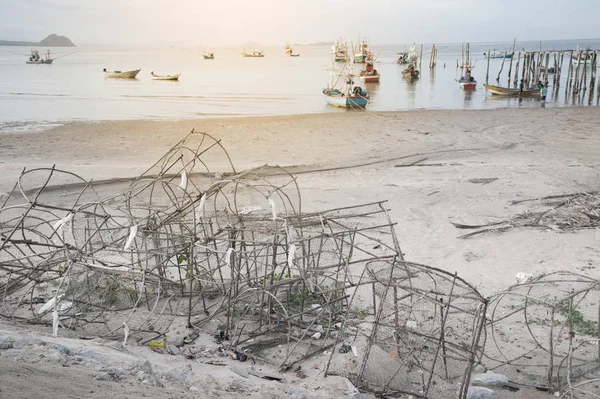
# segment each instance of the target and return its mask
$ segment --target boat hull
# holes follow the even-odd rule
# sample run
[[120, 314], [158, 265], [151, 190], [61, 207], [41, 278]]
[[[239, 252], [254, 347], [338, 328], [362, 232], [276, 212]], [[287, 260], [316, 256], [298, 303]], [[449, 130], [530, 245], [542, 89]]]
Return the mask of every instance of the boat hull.
[[258, 55], [247, 54], [243, 54], [243, 57], [250, 58], [264, 58], [264, 54]]
[[364, 81], [366, 83], [375, 83], [380, 81], [380, 75], [362, 75], [364, 76], [360, 76], [360, 79]]
[[584, 64], [587, 66], [592, 64], [592, 60], [591, 59], [585, 60], [572, 59], [572, 61], [573, 65], [577, 65]]
[[26, 61], [26, 64], [48, 64], [46, 65], [52, 64], [53, 60], [54, 59], [49, 59], [51, 60], [32, 61]]
[[512, 58], [514, 54], [496, 54], [494, 55], [490, 55], [489, 58], [492, 59], [504, 59], [502, 58], [510, 59]]
[[343, 108], [365, 108], [367, 105], [369, 100], [367, 97], [357, 96], [333, 96], [325, 95], [325, 99], [327, 104], [338, 107]]
[[203, 56], [205, 60], [210, 60], [214, 59], [214, 56], [210, 57], [212, 56], [207, 56], [205, 55]]
[[135, 79], [137, 75], [141, 70], [142, 69], [138, 69], [138, 70], [127, 71], [123, 72], [105, 72], [105, 76], [108, 78], [130, 79]]
[[460, 82], [459, 85], [462, 88], [466, 90], [469, 90], [476, 89], [477, 83], [478, 82]]
[[179, 72], [179, 74], [163, 76], [157, 75], [152, 75], [151, 79], [154, 80], [159, 80], [176, 81], [178, 80], [181, 74]]
[[507, 88], [496, 86], [488, 85], [484, 84], [485, 89], [493, 95], [511, 97], [515, 97], [519, 96], [526, 97], [540, 97], [540, 91], [533, 89], [527, 89], [522, 91], [522, 92], [518, 89]]

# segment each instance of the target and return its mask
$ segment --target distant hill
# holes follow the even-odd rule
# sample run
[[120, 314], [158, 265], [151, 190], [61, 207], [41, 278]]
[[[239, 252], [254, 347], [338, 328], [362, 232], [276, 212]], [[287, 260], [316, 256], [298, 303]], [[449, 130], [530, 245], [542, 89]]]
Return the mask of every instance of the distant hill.
[[47, 37], [39, 42], [15, 41], [6, 41], [0, 40], [0, 46], [29, 46], [52, 47], [76, 47], [74, 43], [68, 38], [64, 36], [60, 36], [55, 34], [52, 34]]

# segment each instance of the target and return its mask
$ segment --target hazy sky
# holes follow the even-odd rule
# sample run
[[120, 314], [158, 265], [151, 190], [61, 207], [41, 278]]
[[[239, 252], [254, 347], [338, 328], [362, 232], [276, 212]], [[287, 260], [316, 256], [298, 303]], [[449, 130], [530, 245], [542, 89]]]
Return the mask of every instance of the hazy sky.
[[280, 46], [286, 41], [301, 43], [332, 41], [341, 36], [352, 41], [360, 32], [370, 38], [372, 44], [425, 43], [511, 41], [515, 37], [519, 40], [537, 40], [594, 38], [600, 36], [598, 20], [600, 13], [600, 0], [328, 0], [40, 0], [0, 0], [0, 39], [37, 41], [52, 33], [66, 35], [77, 44], [115, 44], [125, 46], [151, 45], [200, 46], [237, 46], [244, 42], [255, 41], [263, 44]]

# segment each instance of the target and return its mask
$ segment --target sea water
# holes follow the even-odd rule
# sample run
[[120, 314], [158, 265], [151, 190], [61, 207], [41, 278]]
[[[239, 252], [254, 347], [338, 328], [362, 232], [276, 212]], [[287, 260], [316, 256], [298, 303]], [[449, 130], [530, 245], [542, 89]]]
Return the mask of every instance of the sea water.
[[[44, 129], [67, 121], [82, 120], [167, 119], [271, 115], [359, 111], [339, 109], [326, 105], [321, 92], [330, 79], [331, 61], [330, 46], [293, 46], [300, 57], [286, 56], [283, 47], [264, 47], [265, 58], [244, 58], [241, 54], [242, 49], [228, 48], [214, 48], [215, 60], [203, 60], [201, 48], [177, 48], [141, 49], [88, 47], [51, 49], [55, 60], [52, 65], [25, 65], [30, 48], [0, 46], [0, 132]], [[495, 49], [500, 52], [510, 49], [513, 43], [471, 43], [471, 57], [474, 64], [473, 75], [478, 82], [476, 91], [462, 91], [456, 82], [460, 77], [461, 44], [438, 44], [437, 68], [429, 69], [431, 44], [424, 44], [420, 79], [409, 81], [400, 75], [405, 66], [396, 64], [398, 53], [409, 50], [407, 45], [372, 46], [377, 68], [381, 75], [380, 83], [365, 84], [356, 77], [356, 83], [366, 88], [372, 98], [366, 112], [424, 109], [484, 109], [508, 107], [540, 107], [540, 100], [492, 97], [485, 89], [486, 61], [483, 53]], [[565, 95], [565, 83], [569, 58], [565, 55], [561, 88], [554, 93], [552, 74], [549, 78], [550, 85], [546, 107], [598, 105], [597, 92], [577, 96]], [[542, 50], [600, 48], [600, 39], [541, 42]], [[508, 59], [505, 63], [499, 85], [495, 80], [502, 65], [502, 59], [492, 59], [490, 63], [489, 84], [507, 86]], [[102, 69], [127, 71], [142, 68], [136, 79], [106, 79]], [[155, 81], [149, 76], [152, 71], [158, 74], [182, 74], [179, 81]], [[516, 50], [539, 50], [540, 42], [517, 42]], [[515, 77], [516, 55], [511, 72]], [[362, 67], [354, 65], [356, 73]]]

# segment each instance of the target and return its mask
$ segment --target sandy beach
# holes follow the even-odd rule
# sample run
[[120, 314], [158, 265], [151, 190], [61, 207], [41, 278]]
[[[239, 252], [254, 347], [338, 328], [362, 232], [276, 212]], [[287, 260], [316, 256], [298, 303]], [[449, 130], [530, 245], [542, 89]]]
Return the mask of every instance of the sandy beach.
[[[138, 176], [190, 130], [206, 132], [221, 140], [238, 171], [267, 164], [283, 166], [298, 176], [304, 210], [308, 211], [387, 200], [404, 251], [408, 259], [458, 273], [488, 295], [511, 284], [516, 273], [522, 271], [538, 274], [565, 268], [598, 277], [600, 272], [588, 266], [599, 259], [598, 246], [600, 235], [592, 230], [564, 234], [520, 229], [496, 236], [492, 234], [469, 240], [456, 239], [462, 233], [449, 222], [482, 223], [517, 215], [527, 209], [527, 204], [511, 205], [511, 201], [597, 189], [600, 170], [600, 116], [595, 109], [571, 108], [567, 109], [544, 109], [473, 111], [418, 111], [391, 113], [357, 113], [202, 120], [71, 123], [43, 133], [4, 134], [0, 146], [0, 160], [3, 172], [0, 178], [0, 192], [8, 193], [23, 168], [56, 167], [74, 172], [86, 179], [105, 180]], [[475, 178], [498, 178], [490, 184], [475, 184], [468, 181]], [[419, 166], [398, 167], [424, 159]]]
[[[537, 208], [526, 202], [512, 205], [513, 201], [565, 194], [597, 191], [600, 178], [600, 115], [595, 108], [555, 108], [551, 109], [505, 109], [474, 111], [417, 111], [384, 113], [360, 112], [290, 116], [167, 121], [74, 122], [44, 132], [2, 134], [0, 142], [0, 195], [9, 192], [23, 168], [56, 167], [95, 181], [135, 178], [191, 130], [206, 132], [219, 139], [228, 152], [237, 171], [267, 164], [283, 166], [296, 176], [301, 190], [303, 211], [312, 211], [386, 200], [406, 260], [436, 267], [461, 276], [487, 297], [516, 284], [515, 275], [522, 271], [536, 276], [554, 271], [567, 270], [600, 280], [600, 230], [584, 229], [562, 232], [549, 229], [513, 228], [501, 233], [491, 232], [464, 239], [458, 237], [466, 233], [451, 223], [478, 225], [509, 219]], [[210, 163], [215, 171], [226, 170], [227, 165]], [[335, 397], [338, 388], [331, 387], [331, 393], [322, 397]], [[507, 398], [535, 397], [511, 393]], [[130, 397], [142, 397], [150, 392], [138, 392]]]

